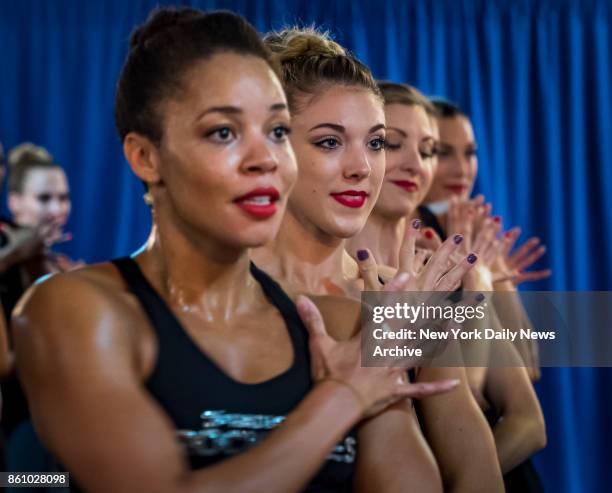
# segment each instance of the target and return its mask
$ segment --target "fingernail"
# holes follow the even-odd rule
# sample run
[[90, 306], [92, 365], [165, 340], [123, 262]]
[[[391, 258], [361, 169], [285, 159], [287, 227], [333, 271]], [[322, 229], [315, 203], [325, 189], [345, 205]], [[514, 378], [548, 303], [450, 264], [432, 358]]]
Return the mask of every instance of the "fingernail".
[[455, 244], [460, 244], [463, 240], [463, 236], [459, 234], [458, 234], [454, 236], [453, 240]]
[[470, 264], [474, 264], [476, 261], [478, 257], [473, 253], [471, 253], [467, 256], [467, 260]]
[[409, 274], [405, 272], [403, 273], [402, 273], [396, 278], [399, 283], [403, 283], [409, 280]]
[[504, 235], [506, 238], [510, 238], [512, 236], [512, 232], [511, 231], [507, 231]]
[[369, 254], [367, 250], [358, 250], [357, 253], [357, 257], [359, 261], [364, 261], [368, 259], [369, 258]]
[[500, 223], [501, 221], [501, 217], [499, 216], [494, 216], [493, 219], [495, 223]]
[[460, 379], [453, 379], [450, 381], [450, 385], [455, 386], [459, 385], [460, 383]]
[[425, 229], [424, 235], [427, 239], [431, 239], [433, 238], [433, 234], [431, 230], [427, 229], [426, 231]]
[[421, 228], [421, 221], [418, 219], [414, 219], [412, 222], [412, 227], [417, 230]]
[[485, 298], [484, 294], [480, 293], [476, 295], [476, 301], [479, 302], [483, 301]]

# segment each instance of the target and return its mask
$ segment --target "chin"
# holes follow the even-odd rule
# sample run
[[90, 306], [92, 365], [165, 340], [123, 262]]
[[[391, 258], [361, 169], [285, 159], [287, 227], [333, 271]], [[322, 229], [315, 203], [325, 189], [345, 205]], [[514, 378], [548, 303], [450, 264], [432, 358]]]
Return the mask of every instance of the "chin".
[[416, 208], [418, 204], [406, 201], [402, 201], [402, 202], [391, 205], [387, 204], [383, 205], [377, 205], [374, 210], [373, 213], [381, 217], [388, 219], [395, 220], [399, 220], [403, 218], [412, 213]]
[[364, 220], [353, 220], [338, 222], [333, 225], [328, 231], [332, 236], [343, 239], [348, 239], [358, 234], [362, 230], [365, 225], [367, 218], [362, 219]]

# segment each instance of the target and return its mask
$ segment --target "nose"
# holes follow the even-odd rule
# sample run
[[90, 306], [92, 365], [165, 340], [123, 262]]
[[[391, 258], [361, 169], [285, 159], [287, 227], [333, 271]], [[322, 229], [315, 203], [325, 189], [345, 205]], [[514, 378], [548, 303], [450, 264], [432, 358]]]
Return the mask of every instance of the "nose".
[[278, 168], [278, 160], [277, 156], [270, 147], [275, 144], [270, 143], [265, 136], [260, 137], [253, 137], [248, 150], [241, 163], [240, 170], [246, 174], [261, 174], [273, 172]]
[[422, 172], [424, 168], [423, 158], [417, 147], [408, 149], [406, 157], [402, 162], [400, 169], [407, 172], [412, 175], [418, 174]]
[[367, 153], [363, 150], [357, 149], [346, 155], [346, 160], [343, 167], [343, 175], [345, 179], [352, 181], [358, 182], [369, 177], [372, 171], [372, 167], [368, 159]]

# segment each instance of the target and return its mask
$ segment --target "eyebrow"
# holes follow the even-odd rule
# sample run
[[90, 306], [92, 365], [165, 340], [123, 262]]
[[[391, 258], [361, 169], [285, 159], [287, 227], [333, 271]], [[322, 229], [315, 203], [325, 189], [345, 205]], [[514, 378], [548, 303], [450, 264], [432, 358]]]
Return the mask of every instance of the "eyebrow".
[[[216, 113], [229, 114], [234, 115], [243, 113], [242, 109], [237, 106], [214, 106], [208, 108], [202, 112], [197, 116], [196, 121], [199, 120], [206, 115], [210, 113]], [[283, 103], [275, 103], [269, 107], [269, 111], [275, 112], [285, 110], [287, 109], [287, 104]]]
[[[330, 128], [340, 133], [345, 133], [346, 131], [345, 127], [341, 125], [330, 123], [321, 123], [309, 129], [309, 132], [320, 128]], [[381, 123], [376, 125], [369, 129], [368, 133], [372, 133], [380, 129], [384, 129], [385, 125]]]

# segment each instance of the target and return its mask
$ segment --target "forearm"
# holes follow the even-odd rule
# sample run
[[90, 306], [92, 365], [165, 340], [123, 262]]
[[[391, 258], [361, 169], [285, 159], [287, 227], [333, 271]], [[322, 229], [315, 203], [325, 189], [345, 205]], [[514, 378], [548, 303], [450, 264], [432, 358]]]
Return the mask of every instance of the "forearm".
[[284, 493], [301, 490], [322, 465], [333, 446], [338, 442], [359, 419], [361, 412], [358, 402], [350, 389], [333, 382], [319, 384], [269, 437], [252, 449], [220, 464], [190, 474], [188, 478], [176, 491], [195, 493], [226, 491]]
[[530, 416], [513, 416], [511, 415], [502, 417], [495, 426], [493, 431], [499, 459], [502, 471], [505, 474], [527, 459], [533, 454], [546, 446], [546, 435], [544, 421]]
[[483, 415], [471, 394], [466, 381], [467, 380], [464, 368], [440, 368], [436, 369], [422, 369], [419, 375], [419, 381], [424, 381], [442, 378], [456, 378], [460, 375], [463, 384], [452, 394], [422, 399], [419, 403], [421, 422], [440, 468], [444, 482], [444, 491], [467, 493], [487, 493], [503, 491], [503, 483], [496, 453], [494, 440], [490, 429]]
[[441, 475], [434, 456], [422, 433], [411, 402], [406, 400], [396, 405], [377, 416], [360, 425], [358, 438], [359, 442], [359, 450], [354, 485], [355, 493], [400, 493], [408, 490], [423, 493], [441, 493], [443, 489]]

